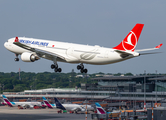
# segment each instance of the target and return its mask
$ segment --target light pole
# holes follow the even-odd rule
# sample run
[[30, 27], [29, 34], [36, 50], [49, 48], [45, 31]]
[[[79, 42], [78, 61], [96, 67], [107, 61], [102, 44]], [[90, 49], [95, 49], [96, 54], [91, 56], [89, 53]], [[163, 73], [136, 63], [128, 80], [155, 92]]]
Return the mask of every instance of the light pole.
[[[134, 98], [135, 100], [134, 96], [134, 92], [136, 88], [136, 84], [134, 85], [133, 86], [133, 120], [136, 120], [136, 106], [134, 104]], [[134, 90], [134, 88], [135, 88], [135, 89]], [[135, 94], [135, 96], [136, 96], [136, 95]]]
[[155, 107], [157, 107], [157, 69], [156, 72], [156, 79], [155, 83], [156, 89], [156, 93], [155, 97], [156, 97], [155, 103]]
[[134, 93], [135, 91], [136, 93], [135, 89], [136, 91], [136, 84], [134, 85], [133, 83], [133, 109], [134, 111], [136, 107], [136, 97], [135, 99], [136, 95]]
[[144, 78], [144, 111], [146, 108], [146, 77], [145, 79], [146, 75], [146, 71], [144, 71], [144, 75], [145, 73]]
[[0, 95], [1, 93], [1, 87], [2, 87], [0, 83]]

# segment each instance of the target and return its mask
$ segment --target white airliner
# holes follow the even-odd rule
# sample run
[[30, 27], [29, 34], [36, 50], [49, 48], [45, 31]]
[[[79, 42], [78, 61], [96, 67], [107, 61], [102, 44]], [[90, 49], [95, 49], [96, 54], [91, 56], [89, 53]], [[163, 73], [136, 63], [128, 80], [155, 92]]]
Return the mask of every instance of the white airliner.
[[[57, 109], [55, 104], [50, 104], [45, 97], [41, 97], [43, 98], [44, 105], [49, 108], [52, 109]], [[66, 110], [64, 107], [63, 110]]]
[[88, 106], [84, 105], [72, 104], [61, 104], [57, 98], [54, 98], [55, 102], [55, 104], [50, 104], [44, 96], [43, 99], [44, 105], [45, 105], [49, 108], [54, 109], [58, 109], [70, 111], [81, 111], [85, 112], [86, 106], [88, 111], [92, 111], [95, 109], [90, 105], [86, 105]]
[[111, 48], [109, 48], [101, 47], [97, 45], [93, 46], [76, 44], [72, 43], [61, 42], [46, 40], [22, 37], [17, 37], [9, 39], [8, 41], [4, 43], [4, 45], [9, 51], [14, 52], [16, 56], [15, 61], [19, 61], [18, 55], [22, 55], [21, 56], [22, 61], [27, 62], [33, 62], [41, 58], [44, 58], [53, 61], [54, 64], [51, 65], [51, 68], [56, 72], [61, 72], [62, 70], [63, 69], [59, 68], [57, 62], [63, 62], [81, 64], [77, 66], [77, 69], [82, 73], [87, 73], [88, 70], [84, 68], [84, 63], [87, 64], [99, 65], [110, 64], [123, 61], [131, 58], [146, 54], [153, 54], [151, 53], [139, 53], [137, 52], [158, 49], [163, 45], [161, 44], [159, 45], [154, 48], [138, 50], [135, 50], [139, 37], [143, 28], [144, 24], [136, 24], [135, 26], [124, 39], [118, 46]]
[[93, 107], [90, 105], [85, 105], [71, 104], [61, 104], [57, 98], [54, 98], [55, 102], [55, 104], [56, 108], [69, 111], [77, 111], [75, 112], [80, 111], [85, 112], [87, 108], [87, 111], [94, 111], [94, 107]]
[[5, 105], [7, 104], [8, 106], [13, 107], [17, 107], [26, 108], [26, 106], [29, 106], [31, 108], [35, 108], [35, 106], [40, 106], [41, 107], [44, 105], [40, 102], [10, 102], [6, 96], [4, 95], [2, 95]]

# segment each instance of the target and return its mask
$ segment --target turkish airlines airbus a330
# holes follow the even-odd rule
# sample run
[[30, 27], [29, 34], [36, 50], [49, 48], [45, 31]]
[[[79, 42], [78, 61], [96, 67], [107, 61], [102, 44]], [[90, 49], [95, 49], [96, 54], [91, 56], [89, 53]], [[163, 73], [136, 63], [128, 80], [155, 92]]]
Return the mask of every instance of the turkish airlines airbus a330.
[[14, 52], [16, 56], [15, 61], [19, 61], [18, 55], [22, 55], [21, 56], [22, 61], [27, 62], [32, 62], [36, 61], [41, 58], [44, 58], [53, 61], [54, 64], [51, 65], [51, 68], [56, 72], [61, 72], [62, 70], [63, 69], [59, 68], [57, 62], [77, 63], [77, 64], [81, 63], [77, 67], [78, 71], [79, 69], [81, 73], [87, 73], [88, 70], [84, 68], [84, 63], [87, 64], [102, 65], [106, 64], [110, 64], [123, 61], [131, 58], [139, 56], [145, 54], [152, 54], [150, 53], [139, 53], [137, 52], [158, 49], [163, 45], [161, 44], [159, 45], [154, 48], [138, 50], [135, 50], [139, 37], [143, 28], [144, 24], [136, 24], [134, 27], [119, 45], [115, 47], [111, 48], [109, 48], [101, 47], [97, 45], [93, 46], [76, 44], [64, 42], [60, 42], [47, 40], [35, 39], [34, 38], [18, 37], [12, 38], [5, 42], [4, 45], [9, 51]]

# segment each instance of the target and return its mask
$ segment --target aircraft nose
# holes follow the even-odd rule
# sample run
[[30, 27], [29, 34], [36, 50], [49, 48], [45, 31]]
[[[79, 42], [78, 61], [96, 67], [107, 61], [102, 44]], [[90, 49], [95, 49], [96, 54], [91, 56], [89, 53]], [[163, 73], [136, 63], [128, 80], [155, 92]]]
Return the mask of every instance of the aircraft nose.
[[5, 41], [4, 46], [7, 50], [10, 50], [10, 44], [7, 42], [6, 43]]
[[8, 44], [6, 41], [4, 44], [5, 49], [6, 47], [7, 49]]

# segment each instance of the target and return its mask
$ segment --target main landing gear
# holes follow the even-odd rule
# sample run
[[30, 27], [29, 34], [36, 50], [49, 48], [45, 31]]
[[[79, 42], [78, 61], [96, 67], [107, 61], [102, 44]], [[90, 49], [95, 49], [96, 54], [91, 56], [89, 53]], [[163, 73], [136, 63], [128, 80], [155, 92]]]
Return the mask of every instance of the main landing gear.
[[15, 54], [16, 58], [13, 60], [18, 61], [19, 61], [18, 54]]
[[82, 63], [76, 67], [78, 68], [76, 69], [80, 70], [81, 73], [87, 73], [89, 71], [86, 69], [84, 69], [84, 65]]
[[61, 72], [63, 70], [60, 68], [58, 68], [58, 64], [52, 64], [51, 66], [52, 70], [53, 68], [55, 72]]

